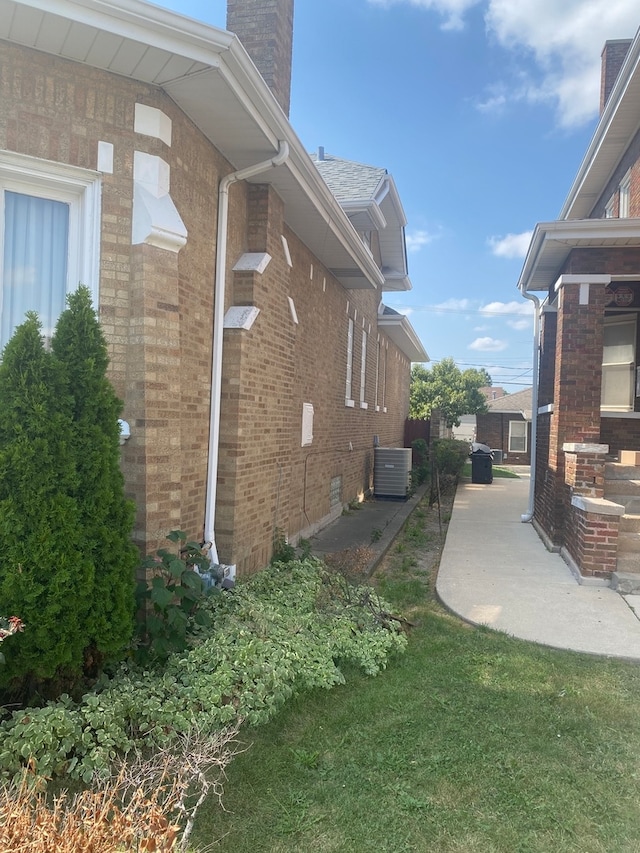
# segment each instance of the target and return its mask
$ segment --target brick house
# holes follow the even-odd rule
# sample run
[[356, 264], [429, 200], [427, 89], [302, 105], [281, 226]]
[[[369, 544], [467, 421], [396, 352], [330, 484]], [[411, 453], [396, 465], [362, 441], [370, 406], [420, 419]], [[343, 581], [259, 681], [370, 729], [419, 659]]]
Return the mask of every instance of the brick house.
[[[268, 563], [276, 530], [292, 538], [308, 535], [340, 513], [344, 504], [372, 487], [374, 443], [401, 447], [409, 397], [410, 364], [429, 359], [407, 318], [384, 311], [382, 293], [409, 289], [404, 239], [404, 215], [391, 177], [382, 169], [370, 194], [340, 204], [288, 121], [294, 0], [229, 0], [226, 32], [136, 0], [54, 0], [0, 0], [0, 175], [5, 251], [1, 287], [0, 347], [29, 309], [39, 310], [45, 334], [50, 334], [68, 291], [81, 282], [90, 287], [109, 346], [111, 380], [124, 402], [123, 418], [131, 435], [121, 449], [127, 488], [137, 505], [135, 538], [143, 550], [155, 550], [174, 527], [212, 542], [211, 558], [250, 572]], [[11, 254], [29, 221], [37, 224], [23, 256]]]
[[539, 304], [536, 326], [538, 381], [533, 403], [536, 412], [535, 477], [529, 514], [550, 546], [560, 549], [580, 578], [596, 577], [611, 580], [614, 586], [630, 582], [624, 575], [640, 572], [640, 504], [638, 496], [640, 436], [640, 386], [638, 364], [640, 285], [640, 32], [635, 39], [607, 42], [602, 55], [601, 116], [594, 135], [557, 220], [536, 225], [518, 284], [521, 293]]
[[500, 456], [494, 455], [494, 461], [506, 461], [514, 465], [530, 465], [532, 402], [532, 388], [511, 394], [503, 394], [487, 400], [487, 413], [476, 414], [476, 440], [489, 446], [492, 450], [500, 451]]

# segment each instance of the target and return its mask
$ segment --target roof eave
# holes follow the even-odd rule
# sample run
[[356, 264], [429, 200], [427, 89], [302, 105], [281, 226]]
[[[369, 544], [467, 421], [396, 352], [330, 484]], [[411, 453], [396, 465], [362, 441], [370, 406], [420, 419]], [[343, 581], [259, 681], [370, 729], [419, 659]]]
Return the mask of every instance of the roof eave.
[[[384, 283], [384, 277], [339, 204], [324, 182], [275, 98], [236, 36], [211, 26], [138, 0], [0, 0], [0, 37], [13, 43], [163, 88], [236, 170], [269, 158], [278, 149], [280, 139], [289, 143], [290, 157], [285, 164], [254, 178], [254, 182], [271, 183], [285, 201], [285, 218], [288, 224], [327, 267], [349, 273], [338, 277], [345, 288], [380, 289]], [[137, 75], [138, 66], [132, 71], [123, 64], [117, 66], [112, 57], [107, 64], [95, 63], [86, 44], [83, 59], [68, 53], [69, 47], [57, 43], [46, 27], [22, 26], [12, 40], [12, 18], [17, 11], [25, 20], [34, 14], [51, 15], [69, 23], [69, 33], [87, 27], [120, 40], [133, 51], [146, 50], [164, 52], [178, 64], [191, 65], [189, 70], [165, 81]], [[215, 114], [217, 103], [208, 86], [214, 82], [227, 98], [225, 109], [232, 105], [235, 123], [232, 129], [222, 127]]]
[[547, 291], [557, 280], [563, 265], [572, 250], [576, 248], [627, 247], [640, 247], [640, 219], [634, 218], [611, 219], [559, 220], [536, 224], [517, 285], [521, 292]]
[[559, 215], [559, 219], [584, 218], [589, 216], [640, 124], [637, 118], [637, 102], [640, 89], [640, 28], [628, 51], [587, 150]]
[[422, 363], [431, 361], [421, 342], [406, 315], [398, 314], [387, 315], [379, 313], [378, 320], [378, 327], [387, 334], [412, 363]]

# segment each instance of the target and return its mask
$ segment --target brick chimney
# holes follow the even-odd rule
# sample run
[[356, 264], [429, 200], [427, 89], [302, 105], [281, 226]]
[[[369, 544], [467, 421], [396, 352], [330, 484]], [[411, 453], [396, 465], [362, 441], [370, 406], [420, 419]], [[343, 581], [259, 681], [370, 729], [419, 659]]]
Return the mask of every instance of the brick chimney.
[[287, 116], [289, 116], [293, 34], [293, 14], [294, 0], [227, 0], [227, 30], [237, 35]]
[[602, 54], [601, 71], [600, 114], [601, 116], [614, 86], [631, 44], [633, 40], [627, 39], [606, 41]]

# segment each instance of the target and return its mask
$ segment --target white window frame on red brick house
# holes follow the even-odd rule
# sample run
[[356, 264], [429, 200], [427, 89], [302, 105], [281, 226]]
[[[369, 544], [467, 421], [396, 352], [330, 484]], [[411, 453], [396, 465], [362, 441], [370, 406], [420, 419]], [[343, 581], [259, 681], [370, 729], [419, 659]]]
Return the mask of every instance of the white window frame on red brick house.
[[[4, 195], [7, 191], [26, 196], [61, 202], [68, 205], [69, 215], [66, 280], [64, 297], [82, 284], [89, 288], [94, 304], [98, 305], [100, 238], [101, 183], [99, 173], [11, 152], [3, 151], [0, 155], [0, 260], [0, 311], [2, 303], [2, 285], [4, 265], [5, 209]], [[27, 310], [38, 310], [38, 305], [27, 306]], [[49, 336], [52, 330], [44, 329], [45, 336]], [[4, 346], [7, 341], [1, 341], [0, 346]]]
[[635, 365], [636, 357], [635, 346], [637, 331], [637, 314], [606, 315], [603, 348], [601, 412], [629, 412], [634, 410], [635, 380]]
[[386, 384], [387, 372], [388, 350], [388, 343], [383, 343], [381, 350], [383, 356], [382, 377], [382, 397], [381, 401], [383, 414], [387, 412], [386, 401]]
[[[509, 420], [508, 452], [516, 454], [527, 452], [527, 427], [528, 425], [526, 421], [516, 420]], [[522, 444], [522, 446], [514, 446], [517, 444]]]
[[367, 351], [368, 337], [367, 333], [363, 328], [362, 335], [361, 366], [360, 377], [360, 409], [367, 409], [368, 405], [366, 401], [366, 369]]
[[605, 207], [604, 214], [605, 218], [614, 218], [615, 204], [615, 198], [616, 197], [612, 196], [607, 203]]
[[629, 170], [620, 182], [619, 189], [619, 218], [629, 218], [630, 191], [631, 177]]
[[378, 335], [376, 347], [376, 355], [375, 378], [375, 399], [374, 404], [376, 413], [380, 411], [379, 400], [379, 389], [380, 367], [380, 353], [381, 347], [380, 336]]
[[353, 364], [354, 327], [354, 322], [352, 318], [348, 318], [347, 347], [346, 375], [345, 398], [345, 406], [350, 407], [356, 406], [352, 396]]

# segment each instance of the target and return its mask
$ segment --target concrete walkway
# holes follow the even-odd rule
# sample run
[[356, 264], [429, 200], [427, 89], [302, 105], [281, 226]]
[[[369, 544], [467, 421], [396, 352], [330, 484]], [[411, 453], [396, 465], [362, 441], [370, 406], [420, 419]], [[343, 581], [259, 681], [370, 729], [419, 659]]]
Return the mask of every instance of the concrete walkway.
[[548, 552], [533, 527], [519, 520], [528, 507], [529, 477], [524, 476], [519, 479], [495, 478], [492, 484], [482, 485], [463, 480], [458, 487], [436, 585], [437, 593], [443, 604], [466, 621], [489, 626], [516, 637], [557, 648], [568, 649], [600, 655], [640, 660], [640, 596], [623, 597], [604, 585], [580, 585], [559, 554]]

